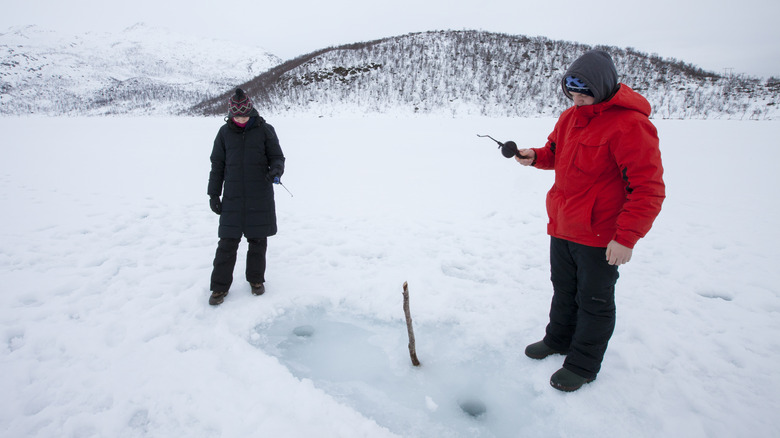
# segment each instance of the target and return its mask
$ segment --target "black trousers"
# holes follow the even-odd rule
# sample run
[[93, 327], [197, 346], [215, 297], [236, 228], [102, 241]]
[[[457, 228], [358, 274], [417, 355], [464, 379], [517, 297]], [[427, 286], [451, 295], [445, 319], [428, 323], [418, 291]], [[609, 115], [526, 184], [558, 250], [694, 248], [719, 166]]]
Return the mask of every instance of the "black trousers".
[[[214, 267], [212, 272], [210, 290], [220, 292], [225, 292], [229, 290], [233, 280], [233, 272], [237, 257], [237, 252], [241, 239], [220, 238], [213, 264]], [[264, 275], [266, 266], [267, 237], [252, 239], [247, 239], [248, 243], [248, 249], [246, 263], [246, 280], [251, 283], [265, 283]]]
[[615, 286], [619, 276], [617, 266], [610, 266], [606, 260], [606, 248], [591, 247], [552, 237], [550, 248], [551, 276], [554, 291], [550, 312], [550, 320], [546, 330], [544, 341], [551, 348], [568, 352], [563, 367], [583, 377], [595, 378], [600, 369], [607, 345], [613, 333], [616, 319]]

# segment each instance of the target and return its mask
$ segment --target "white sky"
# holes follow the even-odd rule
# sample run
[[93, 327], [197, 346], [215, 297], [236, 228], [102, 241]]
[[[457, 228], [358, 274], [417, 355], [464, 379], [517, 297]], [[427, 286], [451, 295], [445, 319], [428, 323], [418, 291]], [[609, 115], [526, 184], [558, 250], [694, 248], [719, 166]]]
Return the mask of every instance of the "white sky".
[[34, 24], [47, 28], [76, 32], [99, 31], [117, 32], [139, 21], [188, 34], [208, 36], [235, 42], [255, 44], [286, 60], [325, 47], [420, 31], [473, 29], [531, 36], [544, 36], [552, 39], [633, 48], [646, 53], [656, 53], [665, 58], [673, 57], [717, 73], [732, 69], [734, 73], [763, 77], [780, 77], [780, 0], [648, 0], [644, 1], [624, 0], [562, 0], [525, 2], [520, 0], [400, 0], [379, 3], [368, 0], [283, 0], [234, 2], [209, 0], [38, 0], [31, 2], [0, 0], [0, 33], [12, 26]]

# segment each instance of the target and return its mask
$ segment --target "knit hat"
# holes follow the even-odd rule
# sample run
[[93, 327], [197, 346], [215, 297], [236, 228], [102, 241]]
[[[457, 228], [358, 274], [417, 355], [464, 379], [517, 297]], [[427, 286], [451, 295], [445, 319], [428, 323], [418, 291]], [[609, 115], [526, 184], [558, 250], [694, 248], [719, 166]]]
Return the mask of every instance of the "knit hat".
[[573, 93], [577, 93], [587, 95], [593, 97], [593, 92], [588, 88], [587, 84], [578, 78], [573, 76], [569, 76], [565, 78], [565, 84], [566, 90]]
[[241, 88], [237, 88], [234, 95], [229, 99], [228, 106], [228, 117], [249, 117], [253, 109], [253, 105], [250, 99]]

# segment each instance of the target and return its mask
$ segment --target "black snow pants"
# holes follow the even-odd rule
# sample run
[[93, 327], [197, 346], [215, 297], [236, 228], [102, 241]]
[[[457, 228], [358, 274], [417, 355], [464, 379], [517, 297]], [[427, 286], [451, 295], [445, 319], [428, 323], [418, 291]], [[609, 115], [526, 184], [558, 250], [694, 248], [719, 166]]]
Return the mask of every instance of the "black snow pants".
[[[220, 238], [213, 265], [214, 267], [212, 272], [210, 290], [218, 292], [226, 292], [229, 290], [233, 280], [233, 272], [237, 258], [237, 252], [241, 239]], [[265, 283], [264, 275], [266, 266], [267, 237], [262, 238], [248, 239], [248, 249], [246, 263], [246, 280], [251, 283]]]
[[591, 247], [552, 237], [550, 248], [551, 278], [554, 291], [550, 312], [550, 321], [546, 329], [545, 343], [555, 350], [568, 351], [563, 367], [583, 377], [595, 378], [600, 369], [607, 345], [614, 331], [616, 318], [615, 287], [619, 275], [617, 266], [610, 266], [606, 260], [606, 248]]

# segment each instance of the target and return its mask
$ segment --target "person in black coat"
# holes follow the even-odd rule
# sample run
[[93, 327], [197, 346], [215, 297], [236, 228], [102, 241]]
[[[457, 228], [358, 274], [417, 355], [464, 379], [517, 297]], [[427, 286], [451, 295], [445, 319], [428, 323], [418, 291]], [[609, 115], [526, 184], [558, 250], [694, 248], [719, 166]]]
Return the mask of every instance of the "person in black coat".
[[246, 264], [246, 278], [254, 295], [261, 295], [264, 291], [267, 237], [276, 234], [277, 230], [273, 183], [279, 183], [285, 167], [285, 159], [274, 128], [260, 117], [251, 100], [240, 87], [229, 100], [227, 121], [220, 129], [216, 137], [210, 158], [211, 166], [207, 193], [210, 197], [210, 208], [220, 216], [218, 233], [219, 241], [213, 265], [210, 288], [212, 292], [209, 303], [214, 306], [222, 303], [231, 286], [238, 247], [242, 236], [246, 237], [249, 245]]

